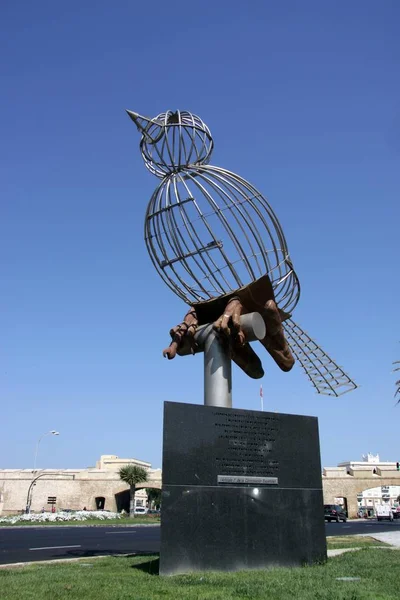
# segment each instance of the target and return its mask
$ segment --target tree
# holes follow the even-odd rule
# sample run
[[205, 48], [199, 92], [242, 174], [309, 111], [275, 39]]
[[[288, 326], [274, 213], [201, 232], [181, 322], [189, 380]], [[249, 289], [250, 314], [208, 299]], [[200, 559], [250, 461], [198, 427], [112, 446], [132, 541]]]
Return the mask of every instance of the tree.
[[142, 467], [133, 464], [129, 464], [120, 468], [119, 473], [120, 479], [126, 483], [130, 486], [130, 517], [134, 517], [134, 502], [136, 490], [136, 484], [146, 482], [148, 479], [148, 472]]
[[149, 504], [150, 502], [154, 507], [159, 508], [159, 507], [161, 503], [161, 490], [154, 488], [146, 488], [146, 492], [148, 497]]

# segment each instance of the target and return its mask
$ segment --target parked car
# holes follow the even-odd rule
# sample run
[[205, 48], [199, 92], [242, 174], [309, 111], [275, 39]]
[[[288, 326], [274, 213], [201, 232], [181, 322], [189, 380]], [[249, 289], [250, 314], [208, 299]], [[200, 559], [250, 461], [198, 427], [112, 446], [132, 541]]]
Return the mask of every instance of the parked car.
[[147, 508], [143, 507], [141, 507], [137, 506], [136, 508], [135, 506], [134, 513], [136, 515], [142, 515], [147, 514], [148, 510]]
[[400, 519], [400, 506], [396, 507], [393, 507], [392, 511], [393, 513], [393, 518], [396, 519]]
[[341, 521], [346, 522], [347, 520], [347, 514], [341, 505], [328, 504], [324, 506], [324, 519], [330, 522], [333, 521], [340, 522]]

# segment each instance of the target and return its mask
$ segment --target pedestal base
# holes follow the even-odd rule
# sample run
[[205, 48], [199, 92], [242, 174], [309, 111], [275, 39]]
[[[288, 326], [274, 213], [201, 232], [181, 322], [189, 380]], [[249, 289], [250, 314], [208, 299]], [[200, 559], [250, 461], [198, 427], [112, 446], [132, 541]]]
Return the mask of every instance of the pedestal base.
[[298, 566], [326, 560], [326, 545], [317, 418], [165, 402], [164, 410], [163, 480], [161, 534], [160, 575], [168, 575], [205, 570], [226, 571], [266, 568], [272, 566]]

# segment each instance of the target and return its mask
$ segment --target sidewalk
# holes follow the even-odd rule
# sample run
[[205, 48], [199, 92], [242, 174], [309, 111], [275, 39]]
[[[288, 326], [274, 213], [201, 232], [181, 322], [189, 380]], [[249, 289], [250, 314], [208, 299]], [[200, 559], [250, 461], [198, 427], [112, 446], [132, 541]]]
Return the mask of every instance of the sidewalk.
[[[356, 534], [360, 537], [370, 537], [377, 540], [390, 545], [392, 549], [400, 549], [400, 531], [395, 531], [391, 532], [377, 533]], [[327, 553], [328, 557], [333, 557], [348, 552], [356, 551], [361, 549], [362, 547], [358, 548], [328, 549]], [[379, 547], [384, 549], [386, 547]]]
[[400, 548], [400, 531], [391, 531], [393, 532], [375, 533], [359, 534], [360, 536], [367, 537], [371, 537], [377, 540], [391, 545], [397, 548]]

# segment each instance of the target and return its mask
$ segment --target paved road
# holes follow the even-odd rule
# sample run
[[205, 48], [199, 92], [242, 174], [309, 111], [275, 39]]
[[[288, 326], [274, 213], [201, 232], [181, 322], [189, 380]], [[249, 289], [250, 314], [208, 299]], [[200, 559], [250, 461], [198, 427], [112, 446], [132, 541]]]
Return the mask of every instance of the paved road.
[[84, 557], [91, 557], [99, 555], [157, 553], [160, 545], [160, 526], [142, 527], [97, 527], [57, 526], [53, 527], [45, 526], [43, 527], [35, 527], [0, 529], [0, 564], [7, 564], [22, 562]]
[[[144, 527], [132, 527], [108, 526], [97, 527], [57, 526], [53, 527], [45, 526], [43, 527], [9, 528], [0, 528], [0, 564], [82, 557], [91, 557], [99, 555], [157, 553], [160, 546], [160, 526]], [[359, 520], [345, 523], [326, 523], [326, 532], [328, 536], [337, 535], [372, 534], [372, 533], [400, 531], [400, 521], [388, 522], [382, 522]]]
[[343, 535], [370, 534], [375, 533], [396, 531], [400, 532], [400, 519], [392, 522], [388, 521], [381, 521], [360, 519], [358, 520], [352, 520], [345, 523], [339, 523], [333, 522], [325, 524], [326, 532], [326, 536]]

